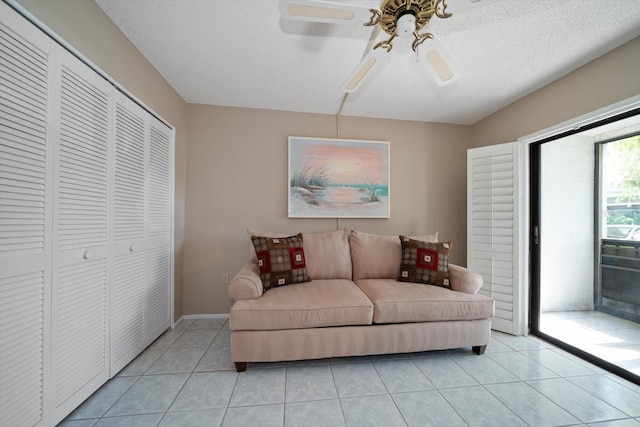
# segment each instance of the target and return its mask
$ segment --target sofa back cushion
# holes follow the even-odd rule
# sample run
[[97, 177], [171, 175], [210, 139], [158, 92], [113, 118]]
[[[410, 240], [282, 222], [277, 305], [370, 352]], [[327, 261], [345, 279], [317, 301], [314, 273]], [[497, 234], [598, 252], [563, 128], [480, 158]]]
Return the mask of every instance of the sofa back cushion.
[[[353, 280], [370, 279], [396, 279], [399, 275], [402, 251], [399, 235], [378, 235], [354, 231], [349, 238], [353, 275]], [[410, 236], [412, 239], [429, 242], [438, 242], [438, 231], [432, 234], [420, 236]]]
[[305, 254], [307, 261], [307, 272], [310, 278], [315, 280], [324, 279], [352, 279], [352, 267], [349, 243], [350, 230], [344, 229], [334, 231], [314, 233], [303, 233]]
[[[303, 233], [303, 244], [306, 262], [307, 275], [312, 279], [351, 279], [352, 275], [351, 254], [350, 256], [349, 240], [350, 230], [344, 229], [325, 232], [311, 233]], [[287, 237], [289, 234], [263, 232], [247, 229], [247, 233], [251, 236]], [[253, 263], [258, 262], [254, 246], [250, 244], [250, 257]]]

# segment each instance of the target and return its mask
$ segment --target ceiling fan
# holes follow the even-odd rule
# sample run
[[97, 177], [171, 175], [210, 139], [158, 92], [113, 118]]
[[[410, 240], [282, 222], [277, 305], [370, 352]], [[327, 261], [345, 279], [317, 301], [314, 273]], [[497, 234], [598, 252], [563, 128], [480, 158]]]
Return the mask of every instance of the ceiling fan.
[[423, 65], [438, 85], [443, 86], [451, 83], [457, 79], [459, 72], [450, 57], [430, 32], [420, 32], [434, 16], [443, 19], [469, 11], [478, 0], [383, 0], [379, 9], [357, 5], [319, 0], [280, 0], [280, 12], [283, 18], [302, 21], [332, 23], [352, 23], [379, 28], [379, 34], [385, 33], [390, 37], [384, 41], [377, 36], [372, 49], [367, 52], [362, 60], [342, 86], [342, 91], [348, 93], [356, 91], [362, 84], [368, 74], [385, 59], [385, 53], [391, 52], [395, 37], [408, 38], [413, 36], [412, 49], [417, 53], [419, 63]]

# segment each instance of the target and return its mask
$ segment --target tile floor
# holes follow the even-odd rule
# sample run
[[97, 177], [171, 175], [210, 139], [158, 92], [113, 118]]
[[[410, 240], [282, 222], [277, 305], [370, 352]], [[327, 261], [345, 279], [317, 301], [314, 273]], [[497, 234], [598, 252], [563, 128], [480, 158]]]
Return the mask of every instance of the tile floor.
[[617, 365], [635, 374], [640, 376], [640, 323], [634, 322], [596, 311], [570, 311], [566, 312], [550, 312], [542, 313], [540, 320], [540, 330], [594, 355]]
[[74, 411], [60, 426], [65, 427], [96, 426], [306, 426], [528, 426], [578, 425], [601, 426], [640, 426], [640, 387], [585, 362], [534, 337], [517, 337], [495, 332], [485, 354], [481, 357], [473, 354], [470, 348], [399, 355], [348, 358], [265, 364], [250, 364], [246, 372], [237, 375], [229, 358], [229, 329], [224, 319], [183, 320], [175, 330], [169, 330], [128, 366]]

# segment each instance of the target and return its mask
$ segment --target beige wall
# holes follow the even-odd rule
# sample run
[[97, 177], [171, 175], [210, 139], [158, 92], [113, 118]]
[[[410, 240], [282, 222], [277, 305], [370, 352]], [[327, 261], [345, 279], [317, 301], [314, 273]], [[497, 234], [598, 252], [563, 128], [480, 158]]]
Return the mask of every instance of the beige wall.
[[187, 138], [186, 121], [186, 104], [182, 99], [145, 58], [122, 33], [95, 2], [74, 0], [18, 0], [21, 5], [135, 96], [175, 127], [175, 214], [174, 221], [175, 243], [175, 305], [175, 320], [182, 316], [183, 299], [182, 266], [184, 235], [184, 205]]
[[[226, 287], [222, 282], [223, 273], [235, 274], [248, 259], [249, 239], [245, 231], [247, 227], [263, 231], [295, 233], [330, 230], [337, 227], [336, 219], [287, 219], [287, 136], [336, 137], [336, 116], [197, 105], [190, 105], [188, 114], [189, 146], [187, 157], [186, 227], [184, 261], [184, 314], [227, 313], [230, 305]], [[462, 264], [466, 263], [466, 150], [470, 145], [471, 127], [415, 122], [342, 117], [340, 121], [341, 138], [349, 139], [390, 140], [391, 174], [391, 219], [342, 219], [339, 227], [384, 234], [423, 233], [439, 230], [441, 238], [454, 241], [452, 262]]]
[[640, 94], [640, 38], [636, 38], [625, 44], [510, 105], [473, 125], [473, 142], [476, 147], [514, 141], [521, 137], [613, 104], [636, 95]]
[[[287, 219], [287, 139], [289, 135], [324, 137], [336, 137], [336, 117], [332, 116], [195, 105], [187, 105], [93, 1], [71, 0], [18, 0], [23, 6], [176, 128], [175, 221], [175, 314], [226, 313], [231, 306], [221, 274], [234, 275], [247, 257], [249, 241], [244, 230], [248, 227], [268, 231], [296, 232], [335, 229], [339, 224], [333, 219]], [[340, 227], [387, 234], [441, 232], [441, 238], [454, 240], [452, 262], [466, 263], [466, 148], [506, 142], [622, 100], [640, 93], [640, 79], [636, 76], [640, 66], [640, 39], [636, 39], [469, 127], [451, 125], [342, 117], [341, 138], [391, 140], [391, 219], [341, 220]]]

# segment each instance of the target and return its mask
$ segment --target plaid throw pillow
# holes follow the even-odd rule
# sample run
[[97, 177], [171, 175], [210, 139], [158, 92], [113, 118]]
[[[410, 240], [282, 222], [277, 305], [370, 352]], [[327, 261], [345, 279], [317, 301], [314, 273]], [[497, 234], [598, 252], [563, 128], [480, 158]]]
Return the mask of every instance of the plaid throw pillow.
[[255, 249], [257, 256], [261, 279], [265, 291], [275, 287], [311, 281], [307, 274], [305, 257], [303, 247], [303, 238], [301, 233], [288, 237], [272, 237], [250, 236]]
[[430, 284], [443, 287], [450, 288], [448, 266], [451, 242], [444, 242], [432, 243], [415, 240], [404, 236], [399, 236], [402, 247], [402, 254], [400, 272], [397, 279], [398, 281]]

